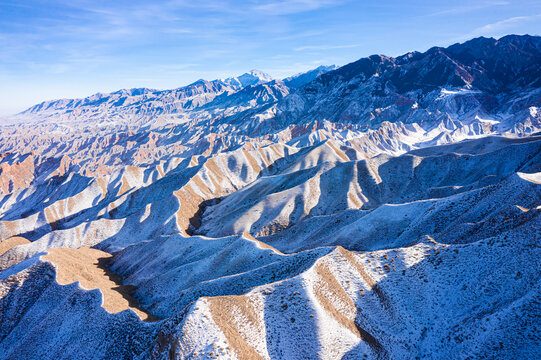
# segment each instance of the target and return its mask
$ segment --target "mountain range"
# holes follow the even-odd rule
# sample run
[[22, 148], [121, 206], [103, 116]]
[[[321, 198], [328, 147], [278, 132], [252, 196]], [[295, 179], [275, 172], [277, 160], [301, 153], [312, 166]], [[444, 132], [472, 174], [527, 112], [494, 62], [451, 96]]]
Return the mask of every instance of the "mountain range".
[[0, 359], [209, 359], [270, 359], [535, 358], [539, 353], [539, 316], [541, 312], [541, 37], [510, 35], [499, 39], [483, 38], [394, 57], [374, 55], [340, 67], [325, 66], [281, 80], [254, 69], [233, 79], [201, 80], [173, 90], [129, 89], [77, 99], [46, 100], [9, 119], [0, 130]]

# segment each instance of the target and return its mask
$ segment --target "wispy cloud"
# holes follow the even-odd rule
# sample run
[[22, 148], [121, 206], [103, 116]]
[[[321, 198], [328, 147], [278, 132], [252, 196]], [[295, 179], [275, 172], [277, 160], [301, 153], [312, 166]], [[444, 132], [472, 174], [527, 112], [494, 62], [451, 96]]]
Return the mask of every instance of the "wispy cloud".
[[287, 77], [310, 70], [322, 65], [330, 65], [335, 63], [334, 59], [328, 58], [320, 58], [322, 59], [311, 60], [313, 61], [287, 63], [282, 66], [270, 67], [264, 70], [276, 78], [283, 78]]
[[518, 16], [509, 18], [492, 23], [479, 27], [468, 33], [464, 35], [454, 39], [454, 41], [461, 41], [470, 39], [474, 37], [483, 36], [493, 36], [497, 37], [511, 30], [517, 26], [528, 22], [539, 21], [541, 18], [541, 14], [533, 14], [535, 15]]
[[[449, 2], [435, 2], [430, 6], [420, 1], [408, 2], [401, 0], [379, 1], [329, 0], [148, 0], [113, 1], [98, 0], [0, 0], [0, 93], [0, 107], [18, 100], [29, 106], [29, 89], [35, 89], [36, 98], [40, 93], [43, 98], [79, 96], [91, 91], [143, 86], [167, 88], [179, 86], [203, 77], [208, 79], [237, 75], [249, 68], [259, 68], [285, 77], [323, 64], [344, 63], [374, 52], [400, 54], [403, 48], [420, 50], [425, 46], [446, 42], [464, 32], [471, 32], [457, 40], [483, 35], [495, 36], [510, 33], [539, 33], [541, 22], [536, 14], [541, 13], [540, 0], [459, 0], [453, 4]], [[421, 15], [433, 11], [432, 17]]]
[[344, 0], [284, 0], [282, 1], [266, 1], [262, 4], [255, 5], [252, 9], [271, 15], [284, 15], [300, 13], [338, 5], [344, 3]]
[[522, 16], [513, 17], [499, 21], [494, 23], [488, 24], [473, 31], [481, 34], [486, 34], [507, 29], [519, 23], [532, 21], [537, 20], [541, 18], [541, 14], [534, 15]]
[[173, 34], [192, 34], [195, 32], [191, 29], [183, 28], [168, 28], [163, 30], [164, 33]]
[[159, 65], [156, 67], [160, 70], [173, 71], [179, 71], [200, 66], [200, 64], [194, 63], [190, 63], [186, 64], [169, 64]]
[[305, 38], [318, 36], [326, 33], [324, 32], [326, 31], [307, 31], [309, 32], [304, 32], [293, 34], [276, 37], [274, 40], [282, 41], [285, 40], [293, 40]]
[[503, 6], [511, 4], [507, 1], [492, 1], [488, 2], [475, 2], [471, 4], [462, 6], [457, 6], [439, 11], [430, 14], [427, 16], [435, 16], [454, 15], [463, 14], [477, 11], [499, 6]]
[[354, 48], [360, 46], [360, 44], [349, 44], [345, 45], [325, 45], [307, 46], [303, 46], [295, 48], [294, 47], [294, 51], [320, 51], [336, 49]]
[[32, 71], [38, 71], [56, 75], [62, 74], [68, 72], [71, 68], [71, 66], [67, 64], [63, 63], [53, 64], [42, 64], [34, 62], [26, 62], [26, 66]]

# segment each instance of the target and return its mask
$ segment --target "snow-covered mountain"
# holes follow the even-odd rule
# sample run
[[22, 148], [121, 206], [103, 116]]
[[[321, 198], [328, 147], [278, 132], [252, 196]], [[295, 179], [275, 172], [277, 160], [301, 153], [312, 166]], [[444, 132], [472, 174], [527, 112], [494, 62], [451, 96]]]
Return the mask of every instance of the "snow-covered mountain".
[[198, 82], [172, 90], [132, 89], [80, 99], [48, 101], [34, 106], [0, 128], [0, 359], [210, 359], [276, 359], [535, 358], [539, 352], [541, 241], [541, 37], [507, 36], [497, 40], [484, 38], [395, 58], [375, 55], [338, 68], [322, 67], [281, 80], [254, 70], [235, 78]]
[[301, 87], [306, 84], [312, 81], [321, 75], [327, 72], [337, 69], [338, 67], [335, 65], [326, 66], [322, 65], [314, 69], [291, 76], [283, 79], [284, 82], [288, 87], [293, 89]]
[[296, 92], [277, 105], [277, 117], [282, 124], [314, 121], [313, 118], [326, 119], [333, 122], [346, 122], [361, 125], [366, 128], [375, 128], [385, 121], [408, 123], [417, 123], [425, 127], [442, 123], [450, 129], [472, 124], [491, 127], [494, 131], [533, 132], [540, 127], [538, 114], [540, 90], [541, 38], [526, 36], [507, 36], [498, 40], [482, 38], [444, 48], [433, 48], [424, 53], [409, 53], [396, 58], [378, 55], [362, 59], [319, 77]]
[[118, 118], [134, 117], [141, 118], [163, 114], [182, 114], [204, 106], [215, 101], [219, 103], [221, 99], [220, 95], [230, 95], [249, 87], [260, 87], [273, 80], [270, 76], [258, 70], [253, 70], [240, 76], [223, 80], [208, 81], [201, 79], [187, 86], [170, 90], [136, 89], [126, 89], [107, 94], [99, 93], [83, 99], [66, 99], [43, 102], [24, 111], [21, 115], [42, 115], [49, 118], [56, 117], [82, 121], [89, 119], [93, 122], [98, 120], [107, 121], [109, 117]]
[[[110, 94], [97, 94], [84, 99], [51, 101], [38, 104], [22, 113], [37, 118], [71, 119], [78, 122], [90, 117], [93, 122], [120, 119], [132, 123], [141, 118], [154, 121], [162, 115], [168, 115], [168, 120], [178, 118], [196, 121], [209, 117], [228, 122], [238, 121], [239, 115], [246, 122], [245, 106], [232, 110], [231, 101], [223, 101], [236, 92], [253, 87], [253, 99], [258, 106], [251, 106], [250, 122], [244, 125], [252, 130], [263, 127], [265, 133], [282, 129], [289, 125], [323, 120], [359, 125], [362, 129], [377, 128], [384, 121], [421, 124], [424, 128], [441, 124], [452, 130], [458, 127], [475, 125], [499, 133], [509, 131], [517, 133], [530, 133], [539, 130], [540, 82], [540, 37], [510, 35], [497, 40], [480, 38], [445, 48], [435, 47], [424, 53], [412, 52], [396, 58], [379, 55], [364, 58], [333, 71], [333, 67], [323, 67], [279, 81], [273, 81], [268, 75], [255, 70], [235, 78], [210, 81], [201, 80], [182, 88], [163, 91], [144, 89], [123, 90]], [[265, 96], [270, 92], [276, 92], [278, 87], [282, 96]]]
[[229, 78], [223, 80], [223, 82], [236, 88], [243, 88], [249, 86], [261, 84], [269, 82], [273, 80], [271, 76], [263, 72], [256, 69], [254, 69], [246, 73], [237, 77]]

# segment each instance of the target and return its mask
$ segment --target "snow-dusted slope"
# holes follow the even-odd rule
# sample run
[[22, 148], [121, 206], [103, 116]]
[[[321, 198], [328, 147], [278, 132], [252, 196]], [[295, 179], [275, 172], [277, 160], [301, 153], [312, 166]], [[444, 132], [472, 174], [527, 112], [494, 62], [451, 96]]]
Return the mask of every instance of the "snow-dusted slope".
[[174, 90], [133, 89], [76, 100], [61, 100], [38, 104], [19, 116], [15, 124], [0, 126], [0, 359], [284, 359], [535, 358], [539, 352], [541, 232], [540, 37], [510, 36], [498, 40], [481, 38], [462, 44], [397, 57], [373, 56], [336, 69], [322, 68], [279, 81], [255, 70], [233, 79], [197, 82]]
[[[57, 221], [32, 228], [32, 215], [19, 216], [25, 201], [7, 206], [2, 223], [4, 238], [26, 237], [33, 242], [6, 240], [12, 247], [2, 255], [2, 309], [5, 338], [0, 341], [12, 358], [57, 358], [57, 346], [69, 346], [71, 355], [88, 353], [95, 342], [108, 342], [110, 320], [120, 327], [113, 333], [123, 338], [126, 332], [136, 331], [145, 340], [130, 337], [115, 343], [113, 351], [121, 357], [172, 357], [289, 358], [384, 357], [413, 357], [419, 354], [446, 358], [459, 351], [475, 356], [535, 355], [535, 314], [539, 312], [535, 299], [539, 294], [539, 238], [541, 219], [540, 137], [510, 139], [491, 137], [413, 151], [397, 157], [385, 155], [363, 160], [352, 159], [354, 152], [328, 141], [301, 149], [276, 146], [181, 162], [173, 168], [163, 167], [163, 175], [137, 177], [138, 168], [117, 175], [92, 191], [94, 180], [67, 179], [69, 185], [50, 186], [52, 191], [72, 188], [77, 195], [96, 190], [95, 195], [81, 195], [71, 206], [88, 207], [73, 217], [69, 199], [45, 193], [57, 209]], [[102, 307], [112, 309], [126, 290], [99, 279], [104, 263], [82, 270], [79, 266], [89, 259], [88, 250], [78, 248], [89, 245], [117, 253], [105, 265], [133, 289], [137, 307], [159, 321], [145, 325], [129, 310], [116, 315], [101, 310], [98, 291], [75, 309], [75, 300], [58, 300], [84, 297], [89, 282], [106, 294]], [[75, 319], [95, 311], [91, 341], [75, 346], [65, 337], [88, 333], [85, 323], [69, 323], [63, 333], [53, 331], [65, 315]], [[64, 285], [78, 279], [74, 273], [65, 273], [62, 267], [83, 272], [82, 288]], [[47, 338], [37, 338], [34, 322], [48, 324]], [[201, 203], [198, 213], [191, 213], [188, 199]], [[276, 224], [275, 215], [286, 211], [288, 222]], [[265, 203], [257, 217], [250, 215], [254, 204]], [[13, 323], [14, 313], [22, 311], [26, 320]], [[65, 249], [45, 250], [57, 246], [75, 248], [64, 256]], [[188, 236], [194, 230], [214, 237]], [[21, 305], [36, 297], [40, 299], [36, 305]], [[143, 349], [131, 346], [131, 341], [145, 344]], [[84, 205], [85, 197], [98, 202]], [[191, 226], [185, 215], [194, 214]], [[98, 351], [88, 358], [104, 357]], [[35, 343], [33, 352], [24, 344]], [[509, 332], [520, 341], [510, 341]], [[264, 236], [255, 238], [244, 231]], [[78, 180], [82, 190], [74, 190]]]
[[[417, 231], [425, 231], [442, 214], [434, 214], [435, 203], [445, 215], [445, 224], [453, 224], [453, 216], [465, 216], [462, 209], [442, 204], [471, 202], [474, 207], [479, 205], [477, 199], [482, 198], [496, 204], [506, 203], [497, 197], [505, 197], [528, 209], [535, 206], [541, 195], [536, 190], [536, 184], [517, 176], [516, 172], [535, 173], [541, 171], [541, 136], [511, 141], [501, 138], [487, 138], [467, 142], [469, 147], [480, 149], [474, 153], [456, 154], [460, 143], [454, 146], [427, 148], [415, 155], [408, 153], [399, 157], [380, 156], [365, 160], [350, 161], [343, 153], [341, 158], [328, 142], [296, 155], [302, 157], [303, 162], [287, 166], [281, 175], [265, 176], [261, 177], [248, 186], [224, 198], [219, 204], [207, 207], [201, 221], [202, 225], [196, 232], [210, 236], [222, 236], [245, 231], [261, 236], [276, 235], [290, 244], [274, 245], [283, 251], [290, 251], [297, 248], [290, 243], [296, 243], [301, 248], [312, 247], [310, 236], [321, 245], [326, 238], [317, 224], [326, 222], [327, 217], [352, 223], [350, 227], [360, 229], [348, 235], [341, 244], [348, 248], [378, 235], [399, 241], [404, 236], [403, 245], [408, 243], [423, 233], [403, 234], [416, 221], [423, 221], [423, 225], [418, 227]], [[341, 225], [327, 227], [333, 244], [341, 238]], [[487, 213], [488, 204], [483, 204], [483, 211], [469, 211], [475, 217], [467, 222], [478, 223], [477, 215]], [[368, 231], [367, 225], [381, 222], [385, 230], [378, 228]], [[479, 151], [489, 141], [493, 142], [491, 148]], [[489, 215], [494, 216], [498, 211], [492, 207]], [[348, 212], [349, 208], [363, 210], [356, 213]], [[396, 221], [398, 228], [393, 231], [391, 224]], [[298, 242], [295, 237], [307, 232]], [[506, 159], [505, 164], [501, 164], [499, 159]], [[443, 152], [436, 156], [431, 155], [435, 152]], [[358, 231], [365, 233], [362, 237]]]

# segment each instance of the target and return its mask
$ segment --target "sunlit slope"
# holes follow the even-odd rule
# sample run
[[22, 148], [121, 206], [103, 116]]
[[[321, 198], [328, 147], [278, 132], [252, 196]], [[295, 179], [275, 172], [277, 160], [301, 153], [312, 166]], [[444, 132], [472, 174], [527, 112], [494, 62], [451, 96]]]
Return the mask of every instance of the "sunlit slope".
[[5, 238], [20, 236], [30, 239], [33, 243], [12, 249], [2, 256], [0, 263], [7, 266], [49, 248], [56, 247], [71, 247], [94, 246], [112, 251], [116, 251], [130, 244], [163, 235], [189, 232], [192, 226], [198, 224], [200, 214], [205, 203], [231, 193], [256, 179], [262, 171], [270, 171], [274, 163], [295, 153], [297, 149], [278, 144], [249, 151], [241, 150], [208, 158], [202, 157], [179, 160], [169, 168], [147, 168], [127, 167], [109, 176], [94, 178], [84, 177], [77, 174], [53, 178], [42, 185], [22, 190], [5, 197], [3, 203], [4, 212], [0, 220], [0, 237]]
[[524, 226], [512, 232], [465, 245], [442, 245], [426, 237], [418, 245], [385, 251], [356, 253], [339, 247], [321, 257], [301, 274], [253, 289], [245, 295], [204, 297], [191, 305], [185, 315], [172, 319], [160, 330], [161, 337], [171, 340], [167, 345], [156, 343], [149, 353], [155, 355], [174, 352], [178, 356], [191, 356], [195, 358], [229, 357], [243, 359], [266, 358], [380, 358], [406, 358], [418, 356], [444, 359], [455, 356], [457, 352], [466, 352], [480, 358], [495, 356], [507, 358], [511, 353], [519, 358], [536, 356], [536, 315], [540, 310], [537, 299], [540, 291], [537, 270], [540, 253], [531, 237], [530, 226]]
[[[60, 347], [67, 347], [71, 357], [104, 357], [114, 353], [121, 358], [304, 358], [405, 358], [418, 355], [447, 358], [460, 349], [476, 356], [502, 355], [534, 356], [538, 301], [539, 238], [541, 218], [540, 138], [491, 137], [417, 150], [399, 156], [381, 155], [370, 158], [353, 147], [328, 140], [300, 148], [280, 144], [206, 157], [171, 160], [156, 167], [126, 167], [110, 175], [94, 178], [76, 174], [56, 175], [39, 185], [19, 190], [3, 197], [1, 275], [0, 309], [3, 315], [0, 345], [11, 358], [56, 358]], [[89, 340], [75, 347], [73, 337], [87, 336]], [[103, 353], [92, 350], [99, 343]], [[148, 317], [157, 322], [141, 322]]]
[[[381, 156], [370, 159], [349, 161], [336, 155], [329, 143], [325, 143], [307, 152], [302, 161], [289, 166], [272, 176], [262, 176], [248, 186], [224, 198], [221, 202], [205, 209], [198, 233], [210, 236], [221, 236], [244, 232], [262, 236], [279, 249], [289, 252], [329, 243], [336, 243], [349, 228], [350, 238], [339, 243], [349, 248], [362, 246], [363, 238], [373, 246], [378, 231], [381, 247], [407, 244], [425, 233], [434, 234], [464, 223], [474, 224], [500, 213], [509, 215], [510, 219], [520, 215], [513, 210], [515, 205], [528, 209], [537, 207], [540, 196], [538, 184], [517, 174], [541, 172], [541, 140], [538, 136], [527, 141], [490, 138], [491, 145], [481, 145], [489, 139], [474, 140], [452, 146], [428, 148], [397, 157]], [[394, 242], [386, 245], [384, 238]], [[467, 148], [483, 150], [477, 153]]]

